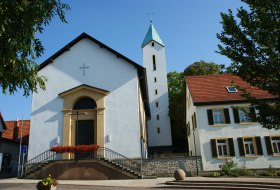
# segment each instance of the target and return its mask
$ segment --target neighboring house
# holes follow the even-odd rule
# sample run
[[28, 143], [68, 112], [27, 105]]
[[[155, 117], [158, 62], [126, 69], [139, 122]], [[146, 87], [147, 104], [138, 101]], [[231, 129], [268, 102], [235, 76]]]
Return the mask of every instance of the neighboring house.
[[[0, 151], [3, 155], [2, 165], [0, 175], [0, 177], [8, 177], [17, 176], [18, 165], [20, 148], [20, 140], [22, 136], [22, 145], [28, 145], [29, 135], [30, 124], [30, 120], [21, 120], [19, 121], [5, 121], [5, 124], [7, 128], [3, 133], [2, 137], [0, 140]], [[25, 156], [25, 162], [27, 158], [27, 157], [26, 153]]]
[[280, 130], [270, 130], [263, 127], [253, 119], [256, 112], [255, 108], [250, 106], [246, 99], [240, 96], [241, 93], [232, 85], [232, 82], [249, 91], [255, 97], [260, 100], [273, 99], [273, 96], [267, 92], [251, 86], [240, 78], [232, 75], [212, 75], [208, 76], [193, 76], [185, 77], [186, 85], [186, 123], [190, 155], [202, 156], [203, 171], [220, 170], [219, 166], [224, 163], [229, 159], [237, 163], [239, 167], [244, 166], [248, 168], [267, 168], [270, 166], [280, 168]]
[[3, 119], [1, 112], [0, 113], [0, 140], [3, 133], [7, 128]]
[[[46, 90], [41, 90], [33, 94], [32, 104], [30, 141], [28, 160], [57, 145], [70, 146], [68, 145], [95, 144], [108, 148], [125, 156], [131, 158], [147, 157], [148, 145], [153, 148], [162, 147], [171, 147], [171, 138], [170, 123], [168, 113], [168, 101], [165, 56], [164, 46], [154, 28], [152, 23], [142, 45], [144, 66], [148, 67], [146, 77], [146, 69], [99, 41], [85, 33], [83, 33], [41, 64], [39, 68], [38, 75], [47, 77]], [[154, 94], [150, 100], [148, 90]], [[148, 130], [146, 125], [149, 118]], [[153, 113], [150, 112], [150, 106]]]

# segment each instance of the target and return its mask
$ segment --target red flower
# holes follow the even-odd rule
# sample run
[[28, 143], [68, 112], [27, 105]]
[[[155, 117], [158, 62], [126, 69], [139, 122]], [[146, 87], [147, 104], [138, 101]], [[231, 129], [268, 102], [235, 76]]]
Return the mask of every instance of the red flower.
[[51, 147], [51, 151], [53, 152], [60, 153], [67, 153], [65, 152], [73, 153], [77, 153], [92, 152], [98, 150], [100, 146], [95, 144], [90, 144], [92, 145], [86, 145], [70, 146], [59, 146]]

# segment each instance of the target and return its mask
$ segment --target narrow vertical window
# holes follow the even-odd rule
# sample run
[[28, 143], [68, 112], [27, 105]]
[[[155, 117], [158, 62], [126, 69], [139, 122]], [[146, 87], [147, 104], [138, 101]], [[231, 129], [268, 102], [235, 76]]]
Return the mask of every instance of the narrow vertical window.
[[156, 107], [159, 107], [159, 103], [157, 101], [156, 103]]
[[152, 42], [152, 46], [154, 46], [154, 42]]
[[156, 71], [156, 59], [154, 54], [153, 57], [153, 70]]
[[157, 78], [155, 76], [154, 78], [154, 82], [156, 83], [157, 82]]
[[156, 88], [155, 90], [155, 94], [156, 96], [158, 92]]
[[160, 134], [160, 128], [157, 128], [157, 133]]
[[159, 114], [157, 114], [157, 120], [161, 119], [160, 118]]

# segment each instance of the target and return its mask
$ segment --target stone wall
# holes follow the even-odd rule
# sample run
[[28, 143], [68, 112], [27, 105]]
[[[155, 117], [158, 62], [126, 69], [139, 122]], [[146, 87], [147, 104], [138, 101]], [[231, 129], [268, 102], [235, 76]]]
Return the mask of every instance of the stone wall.
[[143, 159], [142, 172], [144, 176], [170, 177], [173, 177], [174, 171], [177, 169], [181, 169], [185, 171], [187, 176], [196, 176], [197, 174], [196, 159], [197, 161], [198, 170], [199, 174], [200, 174], [202, 170], [202, 164], [201, 157], [167, 157], [163, 158]]

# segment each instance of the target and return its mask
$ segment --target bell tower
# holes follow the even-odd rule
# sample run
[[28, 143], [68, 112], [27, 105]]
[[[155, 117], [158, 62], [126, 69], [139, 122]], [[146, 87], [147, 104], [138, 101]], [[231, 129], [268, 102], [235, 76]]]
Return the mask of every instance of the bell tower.
[[147, 78], [149, 95], [149, 101], [151, 113], [151, 118], [148, 122], [148, 139], [149, 147], [153, 149], [154, 148], [156, 149], [161, 147], [163, 148], [167, 147], [172, 146], [171, 131], [169, 112], [168, 88], [167, 85], [166, 59], [165, 54], [165, 46], [163, 42], [157, 32], [151, 20], [150, 26], [142, 44], [143, 65], [146, 69]]

